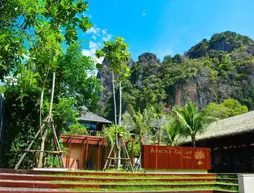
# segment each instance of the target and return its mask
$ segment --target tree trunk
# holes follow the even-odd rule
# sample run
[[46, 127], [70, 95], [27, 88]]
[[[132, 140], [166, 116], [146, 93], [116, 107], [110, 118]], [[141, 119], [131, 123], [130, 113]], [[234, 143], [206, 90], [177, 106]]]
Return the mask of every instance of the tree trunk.
[[122, 109], [122, 94], [121, 81], [119, 84], [119, 114], [118, 121], [118, 125], [121, 125]]
[[196, 142], [195, 135], [193, 135], [191, 136], [193, 147], [196, 147]]
[[[116, 106], [116, 102], [115, 87], [115, 80], [114, 73], [112, 70], [112, 82], [113, 94], [114, 110], [114, 117], [115, 125], [117, 125], [117, 115], [116, 110], [117, 112]], [[119, 161], [121, 161], [119, 158], [120, 152], [119, 154], [120, 150], [120, 145], [119, 140], [116, 129], [115, 131], [115, 142], [117, 147], [118, 153], [118, 158], [117, 162], [118, 160], [117, 168], [121, 168], [120, 167]]]
[[118, 137], [118, 156], [117, 169], [120, 169], [121, 165], [121, 144], [122, 146], [121, 141], [121, 137]]
[[117, 125], [117, 121], [116, 110], [116, 103], [115, 88], [115, 83], [114, 72], [112, 72], [112, 81], [113, 95], [114, 109], [114, 120], [116, 125]]
[[[55, 83], [55, 72], [53, 72], [52, 86], [51, 95], [50, 105], [49, 112], [49, 117], [47, 121], [51, 121], [52, 120], [51, 116], [53, 104], [54, 93]], [[40, 147], [40, 151], [44, 151], [45, 147], [45, 143], [47, 135], [48, 130], [48, 126], [46, 123], [45, 127], [45, 131], [42, 137], [41, 145]], [[42, 167], [43, 157], [43, 152], [40, 152], [39, 156], [38, 167]]]
[[48, 69], [44, 80], [42, 89], [41, 94], [39, 112], [39, 117], [40, 115], [39, 120], [39, 125], [41, 128], [42, 122], [42, 109], [44, 97], [44, 94], [45, 86], [49, 72], [49, 69]]
[[[120, 80], [119, 87], [119, 112], [118, 121], [118, 125], [121, 126], [122, 109], [122, 93], [121, 82]], [[122, 145], [120, 141], [122, 137], [120, 138], [119, 139], [118, 155], [118, 170], [121, 166], [121, 145]]]
[[159, 121], [160, 121], [158, 117], [157, 119], [158, 133], [158, 145], [160, 145], [161, 139], [161, 127]]
[[43, 165], [43, 152], [45, 148], [45, 142], [47, 137], [48, 129], [47, 127], [46, 127], [43, 135], [42, 138], [40, 150], [41, 152], [39, 154], [38, 166], [36, 167], [41, 168]]
[[54, 94], [55, 86], [55, 72], [53, 72], [52, 86], [51, 95], [50, 105], [49, 112], [49, 117], [50, 119], [53, 117], [51, 117], [53, 105]]

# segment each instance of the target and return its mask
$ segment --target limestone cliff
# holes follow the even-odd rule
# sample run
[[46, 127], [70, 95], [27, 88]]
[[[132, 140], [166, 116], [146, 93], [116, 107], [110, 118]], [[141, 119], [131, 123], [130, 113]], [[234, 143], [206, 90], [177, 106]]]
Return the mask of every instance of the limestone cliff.
[[[145, 53], [139, 56], [136, 62], [131, 61], [131, 76], [123, 83], [125, 84], [123, 93], [125, 106], [131, 104], [137, 109], [144, 108], [147, 103], [158, 103], [171, 107], [176, 104], [183, 105], [188, 101], [198, 102], [200, 108], [204, 108], [209, 102], [221, 102], [225, 99], [234, 98], [246, 105], [252, 110], [254, 106], [254, 41], [247, 37], [238, 34], [234, 32], [224, 32], [213, 35], [210, 40], [205, 39], [192, 47], [184, 55], [166, 56], [161, 63], [156, 55], [151, 53]], [[111, 94], [112, 87], [111, 76], [107, 68], [106, 62], [103, 69], [99, 71], [98, 77], [100, 78], [104, 89], [101, 98], [101, 105], [105, 106]]]

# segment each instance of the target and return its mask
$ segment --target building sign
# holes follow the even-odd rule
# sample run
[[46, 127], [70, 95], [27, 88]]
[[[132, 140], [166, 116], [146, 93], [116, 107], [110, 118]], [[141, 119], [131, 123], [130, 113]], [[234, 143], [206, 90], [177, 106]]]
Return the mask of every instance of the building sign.
[[153, 145], [143, 145], [143, 167], [146, 169], [202, 169], [207, 170], [211, 169], [210, 151], [211, 150], [207, 148], [203, 148], [181, 147], [159, 146]]

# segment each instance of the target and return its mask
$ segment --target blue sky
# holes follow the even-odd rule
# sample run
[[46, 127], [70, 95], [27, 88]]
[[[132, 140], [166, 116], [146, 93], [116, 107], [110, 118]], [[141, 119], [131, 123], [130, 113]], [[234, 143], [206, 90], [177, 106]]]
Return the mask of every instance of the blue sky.
[[151, 52], [155, 54], [161, 59], [166, 55], [182, 54], [204, 38], [210, 38], [212, 34], [230, 30], [250, 37], [254, 40], [254, 0], [88, 0], [89, 6], [89, 10], [86, 14], [90, 17], [94, 27], [85, 34], [80, 34], [81, 38], [88, 41], [84, 46], [83, 54], [93, 56], [95, 50], [101, 48], [104, 40], [111, 40], [116, 36], [122, 36], [129, 45], [129, 50], [134, 60], [137, 60], [138, 56], [145, 52]]

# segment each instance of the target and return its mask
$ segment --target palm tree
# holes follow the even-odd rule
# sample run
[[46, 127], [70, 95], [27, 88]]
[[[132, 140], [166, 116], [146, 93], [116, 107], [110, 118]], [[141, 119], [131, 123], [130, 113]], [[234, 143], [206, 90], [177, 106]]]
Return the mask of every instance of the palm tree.
[[128, 139], [130, 138], [130, 134], [129, 130], [125, 127], [113, 124], [107, 127], [104, 127], [102, 131], [102, 136], [109, 141], [111, 145], [116, 141], [116, 136], [121, 137], [125, 138], [123, 139]]
[[205, 130], [208, 126], [209, 124], [215, 120], [217, 120], [213, 117], [204, 115], [199, 112], [198, 111], [198, 107], [196, 103], [186, 103], [185, 107], [183, 108], [176, 106], [173, 109], [173, 114], [178, 121], [179, 121], [181, 129], [186, 136], [190, 136], [192, 141], [193, 147], [197, 146], [196, 145], [196, 134], [201, 132]]
[[172, 146], [176, 146], [178, 141], [178, 139], [182, 134], [183, 136], [183, 131], [182, 133], [180, 122], [174, 118], [171, 118], [169, 122], [165, 124], [164, 124], [162, 128], [164, 132], [164, 136], [163, 141], [168, 145]]
[[151, 123], [153, 128], [156, 132], [155, 137], [155, 142], [157, 138], [158, 145], [160, 145], [162, 136], [163, 135], [162, 131], [162, 127], [164, 122], [166, 119], [166, 114], [165, 114], [162, 106], [158, 105], [154, 105], [148, 104], [145, 110], [147, 111], [148, 115], [151, 120]]
[[148, 144], [150, 140], [151, 132], [151, 121], [149, 117], [149, 115], [146, 109], [141, 114], [140, 109], [138, 112], [132, 111], [132, 114], [126, 113], [123, 115], [123, 124], [133, 129], [136, 135], [138, 135], [140, 140], [140, 143], [143, 144], [143, 143]]

